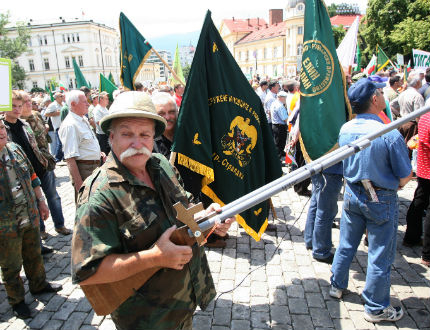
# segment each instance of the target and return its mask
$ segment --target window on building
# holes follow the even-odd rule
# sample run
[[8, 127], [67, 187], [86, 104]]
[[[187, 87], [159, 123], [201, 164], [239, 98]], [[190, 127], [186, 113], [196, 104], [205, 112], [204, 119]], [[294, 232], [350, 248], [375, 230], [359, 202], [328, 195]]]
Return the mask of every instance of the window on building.
[[38, 84], [37, 81], [32, 81], [32, 84], [33, 88], [38, 88]]
[[277, 58], [278, 56], [278, 49], [279, 48], [275, 47], [274, 46], [273, 51], [274, 58]]
[[70, 57], [69, 56], [65, 56], [65, 66], [66, 68], [70, 68]]
[[303, 4], [299, 4], [297, 7], [297, 10], [301, 12], [302, 10], [303, 12], [304, 8]]
[[32, 38], [30, 37], [28, 41], [28, 46], [31, 47], [32, 45]]
[[67, 42], [70, 43], [71, 42], [70, 39], [70, 34], [67, 34]]
[[77, 42], [81, 42], [80, 41], [79, 33], [76, 33], [76, 38]]
[[50, 70], [49, 58], [48, 60], [48, 58], [44, 58], [43, 60], [44, 62], [44, 66], [45, 70]]
[[34, 60], [33, 59], [29, 59], [29, 67], [30, 71], [35, 71], [34, 62]]
[[48, 44], [48, 40], [46, 34], [44, 37], [44, 44], [47, 45]]
[[66, 43], [65, 34], [62, 34], [62, 37], [63, 43]]
[[84, 56], [80, 55], [78, 57], [79, 66], [82, 67], [84, 66], [83, 57]]
[[43, 45], [42, 39], [39, 35], [38, 40], [39, 40], [39, 44], [40, 46]]
[[75, 34], [72, 34], [72, 41], [75, 42]]
[[257, 58], [259, 59], [263, 59], [263, 49], [259, 49], [257, 52]]
[[300, 43], [297, 47], [297, 55], [302, 55], [303, 53], [303, 45], [301, 44]]
[[68, 85], [69, 89], [73, 89], [73, 80], [71, 77], [69, 80], [69, 85], [68, 83], [69, 87]]
[[74, 81], [74, 85], [77, 86], [77, 81], [75, 77]]
[[264, 47], [263, 54], [263, 58], [265, 59], [269, 58], [266, 56], [268, 56], [267, 51], [266, 47], [265, 49]]
[[297, 31], [298, 35], [302, 35], [303, 33], [303, 26], [298, 26], [298, 33]]

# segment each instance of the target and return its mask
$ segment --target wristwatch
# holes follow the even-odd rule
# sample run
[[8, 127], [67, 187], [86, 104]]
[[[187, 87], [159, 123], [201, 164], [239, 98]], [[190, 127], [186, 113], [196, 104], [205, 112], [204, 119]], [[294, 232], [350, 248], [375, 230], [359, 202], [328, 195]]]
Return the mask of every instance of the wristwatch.
[[37, 198], [37, 202], [44, 202], [46, 200], [44, 196], [40, 196], [42, 197]]

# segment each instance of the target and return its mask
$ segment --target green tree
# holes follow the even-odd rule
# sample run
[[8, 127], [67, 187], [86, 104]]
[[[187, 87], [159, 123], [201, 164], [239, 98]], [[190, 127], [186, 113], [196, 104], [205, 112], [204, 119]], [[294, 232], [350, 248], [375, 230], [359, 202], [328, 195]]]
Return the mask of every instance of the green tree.
[[366, 15], [364, 20], [366, 24], [361, 25], [360, 32], [366, 44], [366, 47], [363, 52], [368, 60], [373, 52], [374, 53], [377, 45], [384, 49], [389, 57], [393, 57], [396, 53], [407, 54], [411, 53], [412, 48], [430, 49], [430, 39], [428, 35], [430, 27], [430, 2], [427, 0], [370, 0], [368, 4]]
[[24, 23], [17, 23], [15, 27], [17, 34], [17, 38], [9, 38], [7, 35], [9, 31], [6, 25], [9, 24], [9, 13], [0, 13], [0, 57], [7, 58], [12, 60], [12, 83], [14, 87], [22, 89], [24, 86], [24, 82], [26, 77], [25, 72], [23, 68], [18, 65], [17, 59], [21, 54], [27, 50], [27, 45], [30, 38], [30, 34], [29, 29], [25, 27]]
[[346, 33], [346, 32], [344, 29], [343, 25], [339, 25], [338, 27], [332, 26], [333, 34], [335, 40], [335, 44], [336, 48], [337, 48], [343, 39]]
[[337, 15], [337, 5], [334, 3], [331, 4], [327, 7], [329, 16], [332, 17], [336, 15]]
[[188, 80], [189, 72], [190, 74], [191, 65], [188, 64], [188, 65], [182, 68], [183, 74], [186, 81]]

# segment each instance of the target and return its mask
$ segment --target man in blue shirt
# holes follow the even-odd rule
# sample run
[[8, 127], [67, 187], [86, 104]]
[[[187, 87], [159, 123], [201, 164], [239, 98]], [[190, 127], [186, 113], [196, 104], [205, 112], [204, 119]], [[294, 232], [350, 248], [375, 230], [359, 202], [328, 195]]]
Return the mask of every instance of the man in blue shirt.
[[[348, 286], [349, 268], [363, 234], [367, 228], [368, 234], [368, 265], [366, 277], [366, 284], [362, 294], [365, 302], [364, 318], [369, 322], [390, 321], [398, 321], [403, 315], [403, 310], [399, 307], [390, 306], [390, 272], [396, 250], [396, 237], [398, 222], [398, 201], [397, 190], [405, 185], [411, 179], [412, 171], [406, 145], [403, 138], [397, 130], [393, 130], [372, 141], [371, 146], [343, 161], [343, 171], [346, 184], [340, 231], [340, 243], [333, 260], [330, 294], [332, 297], [341, 298], [343, 291]], [[384, 84], [373, 83], [366, 79], [361, 79], [348, 89], [348, 96], [353, 110], [358, 116], [342, 126], [339, 137], [339, 145], [344, 146], [363, 136], [381, 129], [384, 125], [377, 115], [385, 108], [385, 103], [382, 90]]]
[[285, 158], [285, 153], [284, 151], [286, 143], [287, 135], [287, 126], [288, 112], [285, 106], [286, 99], [287, 93], [281, 90], [277, 95], [276, 100], [271, 104], [270, 111], [271, 116], [272, 120], [272, 130], [276, 147], [278, 151], [278, 156], [281, 161]]

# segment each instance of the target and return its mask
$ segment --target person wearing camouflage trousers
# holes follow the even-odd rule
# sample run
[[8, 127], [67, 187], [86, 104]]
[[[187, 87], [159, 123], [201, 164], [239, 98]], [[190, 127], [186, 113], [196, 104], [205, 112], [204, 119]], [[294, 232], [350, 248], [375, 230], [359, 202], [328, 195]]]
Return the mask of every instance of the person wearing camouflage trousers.
[[49, 215], [49, 211], [44, 199], [40, 186], [40, 181], [33, 169], [30, 162], [21, 148], [13, 142], [7, 143], [7, 137], [6, 128], [3, 122], [3, 117], [0, 117], [0, 235], [0, 265], [2, 272], [2, 280], [5, 286], [9, 302], [16, 316], [23, 318], [31, 317], [31, 313], [24, 300], [24, 284], [19, 274], [23, 265], [29, 283], [30, 293], [35, 294], [60, 291], [61, 286], [51, 284], [47, 282], [39, 241], [39, 230], [38, 226], [39, 218], [46, 219]]

